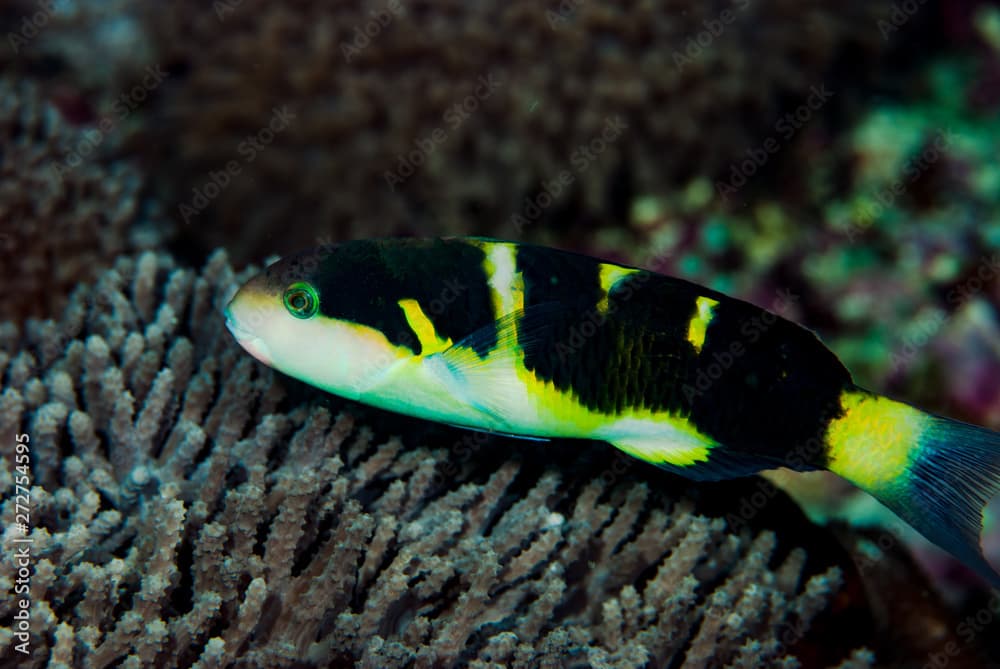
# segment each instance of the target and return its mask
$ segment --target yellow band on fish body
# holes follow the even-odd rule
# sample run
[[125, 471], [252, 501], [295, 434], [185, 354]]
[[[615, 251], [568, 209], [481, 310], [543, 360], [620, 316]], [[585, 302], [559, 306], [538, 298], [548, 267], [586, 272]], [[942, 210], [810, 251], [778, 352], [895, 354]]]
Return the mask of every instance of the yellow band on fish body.
[[524, 309], [524, 286], [523, 279], [517, 268], [516, 246], [510, 243], [477, 241], [477, 245], [485, 252], [484, 269], [487, 276], [493, 300], [495, 318]]
[[841, 395], [841, 405], [844, 415], [830, 422], [826, 435], [828, 449], [829, 469], [869, 491], [881, 490], [902, 480], [919, 450], [920, 437], [928, 425], [928, 415], [908, 405], [862, 391], [848, 390]]
[[687, 338], [696, 351], [700, 352], [706, 337], [708, 327], [714, 315], [714, 309], [719, 303], [718, 301], [704, 296], [699, 296], [696, 301], [696, 310], [689, 323]]
[[430, 355], [446, 349], [452, 345], [452, 339], [442, 339], [437, 333], [433, 324], [423, 311], [418, 302], [412, 299], [401, 299], [398, 303], [403, 312], [410, 327], [416, 335], [421, 345], [421, 355]]
[[622, 279], [641, 270], [606, 263], [602, 263], [599, 269], [599, 280], [603, 295], [597, 303], [596, 308], [598, 313], [603, 314], [607, 313], [609, 308], [609, 297], [611, 292], [615, 285]]

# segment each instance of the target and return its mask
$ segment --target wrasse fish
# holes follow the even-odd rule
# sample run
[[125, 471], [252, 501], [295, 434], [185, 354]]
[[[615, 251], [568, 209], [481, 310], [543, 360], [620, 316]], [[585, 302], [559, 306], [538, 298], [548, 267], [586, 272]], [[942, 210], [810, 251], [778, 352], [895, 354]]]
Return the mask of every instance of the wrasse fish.
[[380, 408], [463, 427], [535, 439], [567, 437], [605, 441], [639, 459], [695, 480], [719, 480], [781, 467], [830, 470], [875, 496], [913, 527], [1000, 587], [1000, 578], [984, 557], [980, 545], [983, 507], [1000, 491], [1000, 433], [937, 416], [855, 386], [848, 371], [811, 331], [760, 308], [684, 280], [544, 247], [476, 238], [351, 241], [335, 247], [308, 250], [280, 260], [243, 285], [226, 308], [227, 325], [242, 347], [263, 363], [328, 392]]

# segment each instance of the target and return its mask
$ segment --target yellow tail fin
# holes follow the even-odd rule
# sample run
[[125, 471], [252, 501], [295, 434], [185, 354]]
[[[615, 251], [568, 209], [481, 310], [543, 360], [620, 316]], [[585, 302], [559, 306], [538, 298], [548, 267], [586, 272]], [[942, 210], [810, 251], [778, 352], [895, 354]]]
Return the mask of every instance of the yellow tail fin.
[[827, 434], [828, 468], [873, 495], [923, 535], [974, 569], [995, 587], [1000, 589], [1000, 576], [984, 557], [980, 542], [984, 508], [1000, 491], [1000, 433], [923, 412], [911, 406], [858, 389], [845, 392], [841, 400], [845, 414], [831, 422]]

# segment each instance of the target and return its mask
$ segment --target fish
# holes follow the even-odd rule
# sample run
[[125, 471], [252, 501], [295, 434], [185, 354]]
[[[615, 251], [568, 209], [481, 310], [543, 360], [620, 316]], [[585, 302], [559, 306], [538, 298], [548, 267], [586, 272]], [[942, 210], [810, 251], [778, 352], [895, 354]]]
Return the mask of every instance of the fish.
[[240, 346], [263, 364], [336, 396], [409, 416], [465, 428], [536, 440], [570, 438], [602, 441], [638, 459], [696, 481], [712, 481], [753, 475], [771, 469], [830, 470], [872, 495], [919, 532], [1000, 588], [1000, 577], [984, 556], [980, 543], [985, 506], [1000, 492], [1000, 432], [933, 414], [857, 386], [848, 370], [811, 330], [750, 303], [679, 278], [544, 246], [475, 237], [354, 240], [302, 251], [277, 260], [240, 287], [224, 310], [227, 326]]

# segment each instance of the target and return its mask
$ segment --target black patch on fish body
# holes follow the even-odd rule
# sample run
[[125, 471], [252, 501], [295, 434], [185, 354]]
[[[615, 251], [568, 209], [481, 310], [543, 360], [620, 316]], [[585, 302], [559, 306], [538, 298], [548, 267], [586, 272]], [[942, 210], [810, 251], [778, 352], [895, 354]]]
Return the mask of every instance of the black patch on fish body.
[[[415, 354], [420, 354], [422, 347], [398, 303], [405, 299], [416, 300], [440, 337], [456, 341], [495, 321], [490, 292], [484, 267], [485, 254], [481, 249], [461, 240], [439, 239], [352, 240], [328, 250], [307, 251], [282, 261], [283, 280], [278, 283], [285, 287], [296, 280], [309, 281], [318, 291], [320, 314], [329, 318], [349, 321], [381, 331], [391, 343], [408, 347]], [[309, 256], [318, 259], [310, 271]], [[487, 338], [486, 345], [495, 346], [495, 335], [492, 344]], [[300, 268], [298, 272], [288, 269], [296, 266]]]
[[[584, 256], [530, 246], [518, 247], [518, 267], [524, 277], [526, 307], [558, 300], [568, 301], [572, 308], [525, 317], [551, 319], [548, 329], [525, 323], [535, 338], [525, 346], [525, 367], [595, 411], [618, 414], [629, 408], [666, 411], [687, 417], [699, 430], [729, 448], [786, 461], [797, 456], [811, 467], [825, 463], [823, 437], [830, 420], [840, 414], [839, 396], [851, 383], [850, 374], [812, 332], [752, 305], [683, 280], [644, 271], [621, 278], [612, 288], [605, 310], [597, 305], [606, 295], [600, 287], [600, 261]], [[687, 338], [699, 296], [717, 301], [700, 352]]]
[[521, 273], [524, 286], [524, 303], [526, 309], [536, 305], [559, 303], [581, 308], [593, 307], [604, 295], [599, 278], [600, 263], [593, 258], [532, 245], [516, 245], [516, 270]]
[[[783, 462], [804, 463], [821, 468], [826, 463], [825, 434], [830, 421], [842, 415], [840, 398], [843, 391], [853, 386], [850, 374], [833, 354], [809, 330], [748, 303], [718, 294], [712, 294], [719, 301], [696, 364], [682, 382], [696, 391], [707, 376], [711, 382], [705, 391], [683, 395], [683, 406], [697, 427], [727, 447], [773, 457]], [[766, 315], [774, 318], [765, 329], [753, 328]]]
[[[573, 393], [582, 404], [595, 411], [616, 414], [628, 408], [668, 410], [677, 405], [676, 395], [681, 391], [675, 380], [684, 378], [687, 367], [694, 362], [693, 350], [686, 341], [687, 321], [683, 316], [694, 308], [695, 294], [689, 291], [660, 291], [654, 300], [647, 292], [644, 299], [640, 290], [648, 284], [650, 275], [623, 278], [611, 293], [606, 314], [597, 306], [604, 292], [588, 295], [585, 301], [577, 300], [572, 309], [556, 315], [547, 333], [548, 341], [538, 342], [525, 351], [525, 366], [540, 378], [552, 381], [556, 388]], [[531, 286], [526, 283], [526, 304], [549, 298], [547, 290], [540, 299], [533, 296]], [[595, 262], [590, 269], [595, 281], [599, 271], [599, 264]]]

